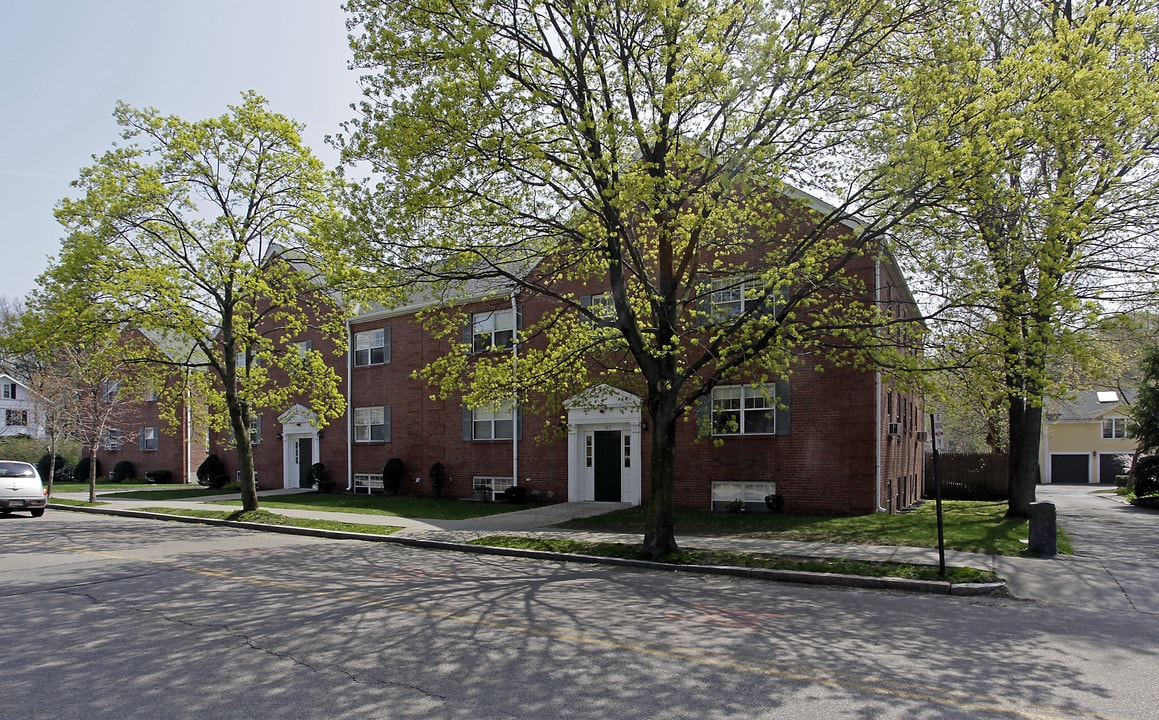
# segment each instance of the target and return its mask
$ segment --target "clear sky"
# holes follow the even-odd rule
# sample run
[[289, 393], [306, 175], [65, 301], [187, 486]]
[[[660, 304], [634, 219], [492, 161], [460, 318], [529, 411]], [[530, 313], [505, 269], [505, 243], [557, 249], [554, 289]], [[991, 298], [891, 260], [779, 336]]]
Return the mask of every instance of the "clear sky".
[[118, 100], [192, 120], [223, 115], [227, 105], [239, 102], [243, 90], [253, 89], [269, 100], [268, 108], [306, 124], [305, 141], [329, 165], [337, 164], [337, 154], [322, 139], [340, 130], [340, 123], [354, 116], [348, 105], [359, 98], [356, 73], [347, 69], [350, 57], [340, 0], [0, 0], [0, 261], [3, 265], [0, 295], [20, 299], [35, 286], [35, 280], [59, 248], [62, 231], [52, 214], [57, 201], [74, 193], [69, 184], [95, 155], [103, 154], [120, 137], [112, 113]]

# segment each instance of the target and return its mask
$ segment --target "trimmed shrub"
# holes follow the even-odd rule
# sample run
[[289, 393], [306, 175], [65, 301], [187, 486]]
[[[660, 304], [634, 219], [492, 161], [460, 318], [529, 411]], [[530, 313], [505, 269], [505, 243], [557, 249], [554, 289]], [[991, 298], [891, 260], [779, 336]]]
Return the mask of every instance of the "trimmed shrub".
[[[55, 475], [54, 482], [66, 482], [72, 480], [72, 470], [63, 456], [58, 453], [55, 457], [55, 463], [54, 467]], [[44, 482], [48, 482], [49, 467], [51, 462], [51, 455], [46, 453], [37, 461], [36, 466], [41, 477]]]
[[[89, 456], [85, 456], [77, 463], [73, 470], [73, 478], [75, 482], [88, 483], [90, 475], [90, 468], [94, 460]], [[102, 471], [100, 462], [98, 458], [95, 462], [96, 466], [96, 478], [102, 478]]]
[[441, 496], [445, 484], [448, 480], [449, 475], [444, 465], [440, 462], [435, 462], [430, 469], [429, 476], [432, 484], [433, 494], [436, 496]]
[[402, 482], [404, 478], [405, 468], [403, 461], [399, 458], [391, 458], [386, 461], [383, 470], [383, 479], [385, 491], [389, 494], [396, 495], [400, 493]]
[[505, 500], [510, 503], [515, 504], [520, 504], [526, 502], [528, 497], [527, 492], [527, 486], [515, 485], [507, 488], [504, 491]]
[[224, 464], [217, 454], [209, 454], [199, 466], [196, 472], [196, 476], [199, 484], [208, 487], [217, 489], [222, 487], [229, 482]]
[[120, 460], [114, 466], [110, 478], [114, 482], [121, 482], [125, 480], [134, 478], [136, 476], [135, 469], [132, 462], [127, 460]]
[[146, 479], [150, 482], [160, 484], [173, 483], [173, 474], [170, 470], [164, 469], [147, 471], [145, 474]]
[[1136, 463], [1134, 474], [1134, 492], [1137, 497], [1142, 497], [1159, 495], [1159, 456], [1150, 456], [1139, 459]]
[[329, 472], [324, 463], [319, 462], [311, 465], [310, 472], [310, 477], [312, 484], [316, 485], [319, 492], [330, 493], [334, 491], [336, 487], [336, 482], [330, 476]]

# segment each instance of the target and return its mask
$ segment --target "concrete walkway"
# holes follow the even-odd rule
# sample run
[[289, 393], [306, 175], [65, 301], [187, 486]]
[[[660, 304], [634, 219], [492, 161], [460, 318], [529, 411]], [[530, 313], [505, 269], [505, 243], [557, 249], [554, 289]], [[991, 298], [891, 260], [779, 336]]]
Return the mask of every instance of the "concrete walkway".
[[[1077, 555], [1051, 558], [1029, 558], [985, 555], [946, 550], [946, 565], [992, 570], [1007, 581], [1008, 593], [1015, 598], [1119, 612], [1159, 613], [1159, 576], [1152, 564], [1132, 554], [1127, 559], [1105, 557], [1128, 539], [1118, 535], [1113, 544], [1083, 545], [1076, 536]], [[345, 523], [398, 526], [404, 528], [391, 537], [446, 543], [461, 543], [490, 534], [515, 534], [549, 538], [639, 543], [640, 536], [563, 530], [550, 527], [570, 519], [600, 514], [626, 506], [618, 503], [563, 503], [464, 520], [435, 520], [309, 510], [277, 509], [277, 513], [292, 517], [325, 519]], [[938, 565], [937, 548], [924, 548], [690, 536], [677, 534], [680, 547], [774, 553], [807, 557], [836, 558]], [[1150, 536], [1159, 521], [1159, 512], [1141, 510], [1120, 503], [1115, 495], [1091, 495], [1091, 486], [1039, 486], [1037, 499], [1055, 503], [1061, 525], [1069, 531], [1080, 522], [1097, 536], [1099, 523], [1122, 517], [1122, 513], [1140, 514], [1130, 526], [1130, 533]], [[148, 501], [100, 498], [110, 508], [123, 510], [156, 507], [195, 506], [218, 499], [237, 499], [236, 495], [187, 500]], [[300, 492], [292, 489], [259, 492], [261, 498]], [[56, 497], [87, 500], [87, 493], [64, 493]]]

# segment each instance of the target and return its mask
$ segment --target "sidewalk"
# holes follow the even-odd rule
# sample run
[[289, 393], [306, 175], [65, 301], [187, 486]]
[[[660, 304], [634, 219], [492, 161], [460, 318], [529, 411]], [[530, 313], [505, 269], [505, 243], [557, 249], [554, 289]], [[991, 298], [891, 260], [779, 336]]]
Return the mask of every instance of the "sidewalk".
[[[1159, 612], [1159, 599], [1153, 600], [1149, 589], [1130, 594], [1105, 562], [1072, 556], [1059, 556], [1047, 559], [986, 555], [946, 550], [946, 565], [991, 570], [1007, 581], [1007, 593], [1014, 598], [1120, 612]], [[434, 520], [378, 515], [278, 508], [277, 513], [290, 517], [326, 519], [339, 522], [403, 527], [389, 538], [393, 541], [432, 546], [458, 545], [486, 535], [513, 534], [547, 538], [637, 543], [640, 536], [554, 529], [549, 526], [574, 518], [595, 515], [625, 506], [617, 503], [564, 503], [464, 520]], [[796, 556], [898, 562], [929, 565], [938, 565], [938, 549], [897, 546], [874, 546], [811, 542], [762, 540], [677, 535], [680, 547], [783, 554]], [[236, 494], [185, 500], [150, 501], [101, 498], [105, 508], [119, 513], [130, 509], [145, 510], [151, 507], [195, 506], [221, 499], [236, 499]], [[259, 498], [299, 492], [295, 490], [260, 491]], [[56, 497], [87, 500], [87, 493], [62, 493]], [[542, 554], [512, 551], [504, 553], [542, 558]], [[49, 506], [55, 509], [77, 509], [66, 505]], [[1119, 569], [1118, 574], [1125, 575], [1127, 570]]]

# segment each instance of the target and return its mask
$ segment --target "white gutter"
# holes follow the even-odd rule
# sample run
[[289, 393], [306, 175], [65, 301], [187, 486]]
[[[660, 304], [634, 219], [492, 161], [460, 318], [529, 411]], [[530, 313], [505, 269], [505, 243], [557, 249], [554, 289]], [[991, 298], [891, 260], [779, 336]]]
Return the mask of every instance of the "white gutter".
[[348, 485], [347, 492], [353, 491], [352, 428], [352, 363], [353, 349], [350, 318], [345, 321], [346, 331], [346, 353], [347, 387], [346, 398], [347, 406], [345, 415], [346, 429], [345, 434], [346, 438], [347, 466]]
[[[882, 423], [881, 419], [883, 386], [881, 370], [875, 370], [875, 406], [874, 427], [875, 469], [874, 473], [875, 491], [875, 507], [877, 513], [884, 513], [888, 511], [882, 504], [882, 435], [881, 431]], [[879, 310], [881, 306], [881, 259], [874, 259], [875, 304]]]
[[518, 287], [511, 290], [510, 300], [512, 312], [513, 334], [512, 350], [513, 354], [513, 400], [512, 411], [513, 415], [512, 460], [513, 485], [519, 485], [518, 440], [520, 432], [519, 423], [519, 402], [517, 369], [518, 371], [518, 311], [516, 297]]

